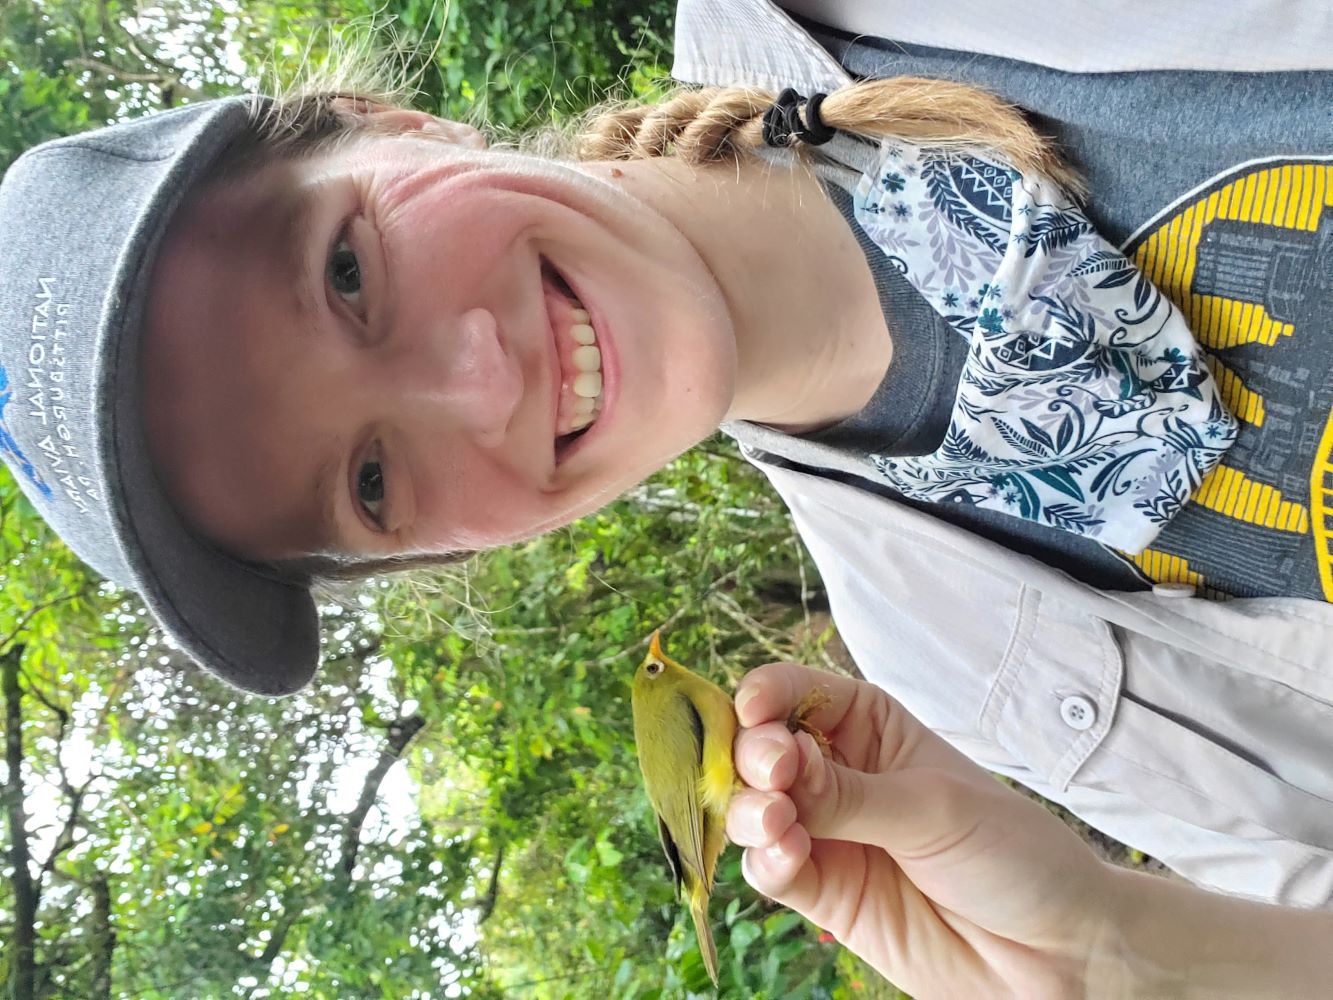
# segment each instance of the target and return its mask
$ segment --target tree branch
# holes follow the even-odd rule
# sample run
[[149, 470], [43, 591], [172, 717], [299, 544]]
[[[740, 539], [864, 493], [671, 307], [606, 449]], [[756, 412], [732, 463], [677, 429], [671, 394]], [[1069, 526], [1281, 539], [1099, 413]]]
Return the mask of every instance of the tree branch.
[[93, 967], [90, 986], [90, 1000], [111, 1000], [112, 961], [116, 943], [116, 936], [112, 920], [110, 888], [106, 875], [100, 872], [92, 881], [93, 903], [90, 932], [92, 947]]
[[255, 960], [255, 971], [254, 976], [257, 981], [246, 993], [246, 1000], [250, 1000], [259, 989], [263, 988], [271, 970], [272, 964], [281, 952], [291, 928], [305, 911], [305, 907], [298, 905], [294, 899], [284, 899], [283, 912], [264, 950]]
[[[377, 796], [379, 787], [390, 768], [397, 761], [408, 744], [425, 724], [424, 718], [415, 714], [395, 721], [388, 726], [388, 741], [366, 778], [356, 806], [349, 816], [344, 835], [337, 877], [344, 881], [349, 880], [355, 865], [360, 843], [360, 834], [366, 817]], [[305, 912], [305, 908], [286, 900], [283, 914], [276, 925], [264, 950], [255, 960], [257, 984], [247, 992], [247, 998], [253, 996], [263, 983], [275, 959], [280, 955], [288, 933]]]
[[400, 757], [403, 750], [425, 723], [424, 717], [415, 714], [392, 722], [388, 730], [388, 743], [381, 751], [378, 759], [366, 778], [356, 806], [350, 815], [343, 839], [340, 868], [343, 878], [349, 879], [354, 868], [360, 844], [360, 834], [365, 818], [374, 802], [380, 785], [390, 768]]
[[81, 809], [85, 795], [95, 776], [90, 776], [82, 787], [75, 788], [70, 781], [61, 756], [65, 731], [62, 724], [56, 747], [55, 757], [60, 779], [60, 788], [69, 800], [69, 811], [61, 831], [47, 859], [43, 864], [38, 875], [37, 890], [40, 896], [46, 877], [54, 871], [56, 863], [60, 856], [76, 846], [75, 833], [82, 820]]
[[54, 758], [60, 781], [60, 789], [69, 800], [70, 808], [63, 827], [53, 846], [51, 853], [41, 867], [36, 880], [36, 894], [40, 899], [46, 877], [54, 871], [57, 859], [75, 845], [74, 834], [80, 823], [82, 802], [93, 779], [91, 775], [80, 789], [73, 786], [63, 761], [63, 744], [67, 735], [70, 718], [70, 712], [46, 695], [30, 676], [25, 676], [28, 691], [59, 719]]
[[598, 973], [608, 973], [609, 969], [599, 966], [588, 966], [576, 970], [539, 979], [533, 979], [516, 983], [510, 984], [508, 989], [513, 990], [530, 988], [548, 983], [579, 978], [587, 978]]
[[29, 866], [30, 852], [24, 807], [22, 731], [22, 690], [19, 683], [19, 668], [24, 649], [21, 645], [12, 645], [0, 658], [0, 679], [5, 703], [7, 782], [4, 790], [11, 835], [12, 882], [14, 889], [14, 929], [12, 941], [11, 994], [14, 1000], [33, 1000], [35, 993], [35, 927], [39, 898]]
[[504, 845], [500, 844], [496, 849], [495, 855], [488, 887], [480, 905], [477, 920], [478, 925], [483, 924], [493, 913], [498, 899], [499, 881], [504, 852]]
[[147, 73], [126, 71], [108, 63], [91, 58], [78, 57], [65, 60], [65, 67], [87, 69], [114, 80], [133, 83], [150, 83], [165, 86], [175, 84], [175, 80], [160, 72]]
[[118, 24], [119, 28], [127, 40], [127, 47], [144, 63], [158, 67], [164, 74], [168, 74], [173, 81], [178, 83], [180, 78], [180, 68], [147, 50], [140, 38], [122, 24]]
[[257, 958], [257, 963], [266, 975], [273, 962], [281, 952], [285, 939], [291, 928], [302, 913], [302, 908], [294, 905], [287, 905], [283, 914], [263, 953]]
[[77, 597], [80, 593], [66, 594], [52, 600], [40, 603], [31, 608], [15, 626], [7, 636], [0, 640], [0, 651], [4, 650], [17, 639], [36, 615], [55, 606], [72, 600]]

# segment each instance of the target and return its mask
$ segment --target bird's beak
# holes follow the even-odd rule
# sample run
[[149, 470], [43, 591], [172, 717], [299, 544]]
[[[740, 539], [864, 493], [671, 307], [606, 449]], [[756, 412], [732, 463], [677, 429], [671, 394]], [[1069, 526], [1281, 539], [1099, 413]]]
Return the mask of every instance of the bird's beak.
[[651, 636], [650, 641], [649, 656], [660, 660], [664, 657], [660, 644], [660, 629], [655, 629]]

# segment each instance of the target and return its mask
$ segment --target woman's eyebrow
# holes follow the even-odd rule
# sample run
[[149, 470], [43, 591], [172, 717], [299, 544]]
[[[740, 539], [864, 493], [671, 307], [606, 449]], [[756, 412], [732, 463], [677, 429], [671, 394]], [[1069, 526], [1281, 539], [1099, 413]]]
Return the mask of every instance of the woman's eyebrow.
[[313, 335], [317, 330], [318, 300], [317, 291], [323, 272], [312, 267], [312, 243], [315, 227], [315, 205], [324, 188], [323, 184], [302, 184], [280, 202], [281, 220], [278, 229], [281, 251], [282, 277], [295, 296], [295, 320], [298, 328]]
[[310, 550], [322, 552], [333, 547], [339, 535], [337, 523], [337, 494], [336, 474], [340, 464], [335, 451], [320, 463], [314, 475], [313, 484], [314, 517], [310, 527], [313, 532]]

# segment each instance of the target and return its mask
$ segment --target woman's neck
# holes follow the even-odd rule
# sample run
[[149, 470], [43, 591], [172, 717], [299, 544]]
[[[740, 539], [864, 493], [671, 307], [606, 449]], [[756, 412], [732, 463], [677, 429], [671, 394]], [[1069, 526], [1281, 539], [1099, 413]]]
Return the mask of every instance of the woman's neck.
[[693, 243], [719, 284], [730, 311], [737, 339], [737, 384], [727, 419], [747, 419], [794, 432], [831, 424], [862, 409], [882, 380], [893, 351], [870, 269], [852, 232], [809, 167], [776, 167], [758, 159], [694, 169], [669, 158], [589, 166], [614, 183], [621, 184], [668, 219]]

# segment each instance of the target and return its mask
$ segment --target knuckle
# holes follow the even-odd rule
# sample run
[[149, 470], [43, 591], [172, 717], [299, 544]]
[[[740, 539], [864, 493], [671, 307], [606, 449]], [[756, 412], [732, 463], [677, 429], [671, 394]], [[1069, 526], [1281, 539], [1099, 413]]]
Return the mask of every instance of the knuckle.
[[835, 798], [834, 810], [839, 826], [844, 826], [861, 818], [866, 807], [866, 799], [864, 783], [860, 781], [856, 773], [850, 769], [838, 766], [832, 766], [833, 788]]

